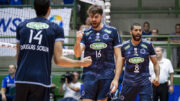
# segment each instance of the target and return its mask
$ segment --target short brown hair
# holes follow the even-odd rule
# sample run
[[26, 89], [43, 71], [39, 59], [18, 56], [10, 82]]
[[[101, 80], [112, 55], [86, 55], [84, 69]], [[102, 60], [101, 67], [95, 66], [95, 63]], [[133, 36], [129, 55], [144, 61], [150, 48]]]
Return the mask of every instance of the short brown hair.
[[101, 6], [97, 5], [91, 5], [88, 9], [87, 13], [89, 14], [87, 15], [93, 14], [93, 15], [98, 13], [98, 14], [102, 15], [103, 14], [103, 10]]

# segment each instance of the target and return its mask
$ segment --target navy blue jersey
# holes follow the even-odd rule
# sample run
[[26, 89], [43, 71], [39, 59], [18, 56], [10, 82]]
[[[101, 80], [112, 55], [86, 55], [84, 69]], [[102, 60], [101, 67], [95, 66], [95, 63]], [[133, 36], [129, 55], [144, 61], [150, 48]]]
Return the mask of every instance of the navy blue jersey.
[[24, 22], [18, 25], [16, 32], [17, 33], [16, 38], [17, 40], [20, 44], [18, 60], [17, 66], [18, 64], [18, 66], [15, 78], [15, 82], [18, 83], [24, 83], [40, 85], [45, 87], [49, 87], [51, 83], [50, 74], [51, 76], [51, 62], [53, 54], [54, 49], [54, 45], [55, 41], [63, 41], [64, 39], [64, 35], [63, 28], [59, 27], [58, 25], [47, 20], [46, 18], [42, 17], [37, 17], [32, 19], [31, 19]]
[[125, 72], [123, 82], [124, 83], [128, 85], [145, 85], [149, 83], [150, 83], [149, 78], [150, 74], [149, 73], [149, 57], [152, 56], [150, 57], [156, 56], [154, 49], [152, 45], [149, 41], [142, 39], [140, 43], [136, 46], [134, 46], [131, 42], [131, 40], [124, 42], [121, 48], [122, 53], [122, 57], [125, 58]]
[[99, 31], [94, 30], [91, 26], [88, 30], [84, 31], [85, 35], [84, 33], [83, 37], [81, 41], [81, 44], [85, 45], [85, 49], [84, 56], [91, 56], [92, 58], [92, 65], [86, 68], [83, 68], [83, 77], [86, 76], [95, 78], [100, 79], [112, 79], [114, 76], [115, 63], [114, 62], [114, 48], [121, 46], [121, 43], [120, 36], [115, 28], [105, 25], [104, 25], [102, 29]]
[[152, 35], [152, 32], [151, 31], [147, 33], [143, 31], [142, 34], [143, 35]]

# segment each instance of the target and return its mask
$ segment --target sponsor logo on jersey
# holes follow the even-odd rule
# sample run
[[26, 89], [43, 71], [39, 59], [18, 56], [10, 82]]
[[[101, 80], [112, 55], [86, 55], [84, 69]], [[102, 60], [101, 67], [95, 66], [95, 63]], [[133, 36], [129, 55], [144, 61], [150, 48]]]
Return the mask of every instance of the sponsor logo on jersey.
[[136, 64], [144, 62], [144, 58], [138, 57], [132, 57], [134, 58], [130, 58], [129, 61], [131, 63]]
[[39, 30], [41, 29], [45, 29], [49, 28], [49, 25], [45, 23], [39, 22], [29, 22], [31, 23], [27, 23], [26, 26], [26, 27]]
[[128, 50], [126, 49], [130, 48], [130, 45], [128, 45], [123, 49]]
[[104, 31], [109, 34], [111, 34], [112, 31], [111, 31], [107, 29], [104, 30]]
[[90, 31], [85, 33], [87, 37], [92, 31]]
[[107, 44], [103, 43], [94, 43], [90, 45], [90, 48], [96, 50], [98, 50], [103, 49], [107, 47]]
[[141, 44], [142, 47], [147, 49], [147, 46], [145, 44]]

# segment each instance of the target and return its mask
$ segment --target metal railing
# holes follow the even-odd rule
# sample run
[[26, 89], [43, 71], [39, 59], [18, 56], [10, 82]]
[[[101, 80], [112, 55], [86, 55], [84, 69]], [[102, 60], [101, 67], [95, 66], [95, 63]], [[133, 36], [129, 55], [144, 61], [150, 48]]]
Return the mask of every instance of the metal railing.
[[139, 14], [139, 17], [141, 17], [141, 14], [176, 14], [176, 16], [177, 18], [180, 13], [179, 4], [179, 0], [174, 0], [174, 9], [169, 9], [171, 10], [167, 9], [155, 9], [147, 10], [143, 8], [143, 5], [142, 0], [138, 0], [137, 3], [138, 6], [135, 10], [133, 9], [124, 10], [119, 8], [113, 8], [112, 6], [111, 10], [111, 14]]

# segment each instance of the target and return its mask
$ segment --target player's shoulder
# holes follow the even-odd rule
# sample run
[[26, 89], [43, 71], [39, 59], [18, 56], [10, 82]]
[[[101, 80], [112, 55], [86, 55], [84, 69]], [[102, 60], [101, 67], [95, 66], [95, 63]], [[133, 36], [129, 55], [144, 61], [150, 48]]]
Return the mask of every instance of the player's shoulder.
[[162, 61], [166, 63], [170, 63], [171, 61], [170, 60], [166, 58], [162, 58]]
[[65, 30], [62, 28], [64, 27], [59, 26], [58, 24], [54, 22], [48, 21], [48, 25], [49, 24], [51, 29], [61, 31]]
[[4, 80], [8, 80], [9, 78], [9, 74], [7, 75], [2, 79]]
[[88, 36], [92, 31], [93, 33], [93, 28], [91, 27], [87, 28], [84, 30], [85, 37], [86, 36]]
[[104, 25], [104, 27], [110, 30], [117, 30], [117, 28], [113, 27], [114, 26]]
[[128, 41], [124, 41], [122, 44], [123, 46], [126, 45], [130, 44], [130, 40], [126, 40]]
[[103, 27], [104, 32], [108, 33], [109, 34], [116, 34], [117, 32], [117, 28], [113, 27], [114, 26], [104, 25], [104, 29]]
[[22, 22], [17, 26], [18, 28], [25, 27], [27, 23], [28, 23], [33, 19], [27, 19]]
[[117, 31], [117, 28], [113, 27], [114, 26], [104, 25], [104, 31]]
[[129, 48], [130, 48], [130, 40], [126, 40], [128, 41], [124, 41], [122, 44], [122, 48], [126, 49], [125, 50]]
[[142, 44], [149, 45], [147, 46], [152, 45], [152, 42], [147, 40], [148, 39], [142, 39]]

